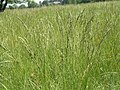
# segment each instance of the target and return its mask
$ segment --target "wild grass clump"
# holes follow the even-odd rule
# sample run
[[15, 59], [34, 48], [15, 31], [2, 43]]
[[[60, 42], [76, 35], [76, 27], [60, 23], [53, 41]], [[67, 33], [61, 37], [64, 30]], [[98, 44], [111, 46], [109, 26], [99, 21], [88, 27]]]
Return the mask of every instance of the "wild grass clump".
[[0, 90], [119, 90], [120, 88], [120, 8], [120, 2], [98, 3], [92, 4], [78, 5], [54, 6], [45, 8], [45, 7], [38, 9], [33, 9], [11, 10], [7, 10], [3, 13], [0, 13]]

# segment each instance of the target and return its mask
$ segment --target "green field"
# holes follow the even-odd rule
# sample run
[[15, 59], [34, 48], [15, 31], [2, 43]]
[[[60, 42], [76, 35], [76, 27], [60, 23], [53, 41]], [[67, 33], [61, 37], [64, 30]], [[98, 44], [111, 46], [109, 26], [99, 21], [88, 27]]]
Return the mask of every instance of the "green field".
[[33, 9], [23, 9], [7, 10], [3, 13], [0, 13], [0, 90], [120, 90], [120, 1], [116, 2], [111, 2], [97, 3], [76, 5], [54, 6], [45, 7]]

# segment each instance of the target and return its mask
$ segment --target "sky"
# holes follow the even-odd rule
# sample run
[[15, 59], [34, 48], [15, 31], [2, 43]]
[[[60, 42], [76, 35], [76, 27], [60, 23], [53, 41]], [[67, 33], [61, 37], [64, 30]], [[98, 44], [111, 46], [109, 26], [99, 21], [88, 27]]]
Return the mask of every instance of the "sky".
[[32, 0], [35, 1], [37, 3], [39, 3], [39, 1], [43, 2], [45, 0]]

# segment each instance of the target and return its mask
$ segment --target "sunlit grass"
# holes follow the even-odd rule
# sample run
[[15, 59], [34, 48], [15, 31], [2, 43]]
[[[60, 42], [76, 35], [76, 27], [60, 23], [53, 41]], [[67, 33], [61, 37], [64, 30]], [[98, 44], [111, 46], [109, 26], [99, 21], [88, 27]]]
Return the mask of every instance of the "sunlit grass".
[[0, 13], [0, 90], [119, 90], [120, 88], [120, 2], [112, 2], [106, 3], [98, 3], [78, 5], [75, 6], [73, 5], [45, 7], [36, 9], [9, 10], [7, 10], [3, 13]]

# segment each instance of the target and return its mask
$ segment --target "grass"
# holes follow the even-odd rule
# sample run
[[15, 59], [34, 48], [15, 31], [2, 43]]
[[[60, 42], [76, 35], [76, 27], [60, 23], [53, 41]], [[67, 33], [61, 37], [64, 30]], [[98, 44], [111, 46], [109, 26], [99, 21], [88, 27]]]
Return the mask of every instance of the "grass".
[[7, 9], [4, 13], [0, 13], [0, 90], [120, 90], [120, 2], [111, 2], [76, 5], [57, 6], [45, 7], [37, 9], [8, 10]]

